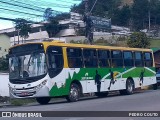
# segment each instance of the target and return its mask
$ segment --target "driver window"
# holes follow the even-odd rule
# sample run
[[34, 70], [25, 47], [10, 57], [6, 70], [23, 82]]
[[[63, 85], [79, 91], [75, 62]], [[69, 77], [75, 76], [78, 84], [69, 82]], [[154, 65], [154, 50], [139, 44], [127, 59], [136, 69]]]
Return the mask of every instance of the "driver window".
[[54, 46], [55, 47], [49, 47], [47, 51], [48, 63], [49, 72], [49, 76], [52, 78], [56, 76], [57, 75], [62, 71], [64, 62], [63, 61], [63, 56], [62, 47], [58, 47]]

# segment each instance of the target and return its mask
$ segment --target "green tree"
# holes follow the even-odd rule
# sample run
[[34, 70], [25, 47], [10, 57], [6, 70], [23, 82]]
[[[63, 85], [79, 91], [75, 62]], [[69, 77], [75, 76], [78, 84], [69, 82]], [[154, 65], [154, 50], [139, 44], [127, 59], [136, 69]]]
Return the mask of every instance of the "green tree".
[[154, 26], [160, 25], [160, 1], [158, 0], [134, 0], [134, 4], [132, 6], [132, 11], [131, 9], [132, 13], [133, 27], [136, 30], [145, 29], [143, 28], [148, 28], [149, 20], [149, 13], [150, 11], [150, 16], [151, 28], [156, 27]]
[[129, 47], [138, 48], [148, 48], [150, 45], [150, 41], [147, 37], [145, 33], [141, 32], [135, 32], [131, 34], [127, 42], [127, 44]]
[[58, 14], [53, 18], [56, 19], [57, 21], [60, 20], [69, 19], [70, 18], [70, 14], [68, 13], [60, 13], [62, 14]]
[[[22, 37], [22, 39], [25, 39], [29, 37], [29, 32], [31, 32], [31, 24], [26, 20], [21, 18], [17, 18], [15, 21], [15, 28], [19, 33], [20, 37]], [[18, 42], [19, 44], [19, 41]]]
[[131, 10], [129, 6], [127, 5], [126, 5], [121, 8], [123, 9], [120, 9], [118, 13], [119, 13], [116, 21], [118, 24], [118, 25], [123, 26], [129, 26], [129, 24], [131, 16]]
[[[112, 20], [112, 24], [117, 25], [129, 27], [132, 27], [135, 31], [148, 28], [149, 19], [148, 15], [150, 10], [151, 16], [151, 27], [157, 26], [160, 25], [160, 0], [150, 0], [150, 3], [149, 0], [133, 0], [133, 4], [129, 4], [127, 5], [123, 3], [126, 2], [130, 3], [130, 0], [98, 0], [92, 12], [92, 15], [106, 18], [111, 18]], [[83, 2], [82, 2], [78, 5], [76, 5], [72, 6], [71, 11], [73, 12], [77, 12], [81, 14], [84, 14], [85, 10], [85, 6]], [[89, 0], [89, 10], [91, 9], [95, 1], [96, 0]]]
[[0, 58], [0, 71], [3, 72], [8, 72], [9, 65], [9, 61], [8, 58]]
[[78, 5], [74, 4], [71, 8], [71, 12], [75, 12], [80, 14], [84, 14], [85, 11], [85, 7], [83, 3], [82, 2]]
[[51, 8], [47, 8], [45, 11], [43, 17], [44, 15], [44, 20], [46, 20], [46, 23], [45, 21], [44, 26], [49, 36], [50, 37], [54, 37], [60, 30], [59, 22], [58, 21], [55, 17], [52, 9]]
[[[120, 6], [121, 2], [121, 0], [98, 0], [92, 12], [92, 15], [102, 17], [106, 17], [111, 18], [114, 14], [115, 9], [116, 9]], [[71, 12], [76, 12], [84, 15], [85, 9], [85, 5], [82, 1], [79, 5], [73, 5], [71, 8]], [[95, 2], [95, 0], [89, 0], [89, 9], [90, 11]]]
[[44, 12], [43, 17], [45, 21], [49, 21], [53, 16], [53, 10], [50, 8], [46, 8], [46, 10]]
[[148, 18], [149, 4], [148, 0], [134, 0], [134, 3], [132, 7], [132, 14], [133, 26], [134, 30], [137, 30], [135, 31], [142, 29], [144, 29], [146, 27], [146, 23], [148, 26]]
[[44, 25], [47, 32], [50, 38], [53, 37], [60, 31], [61, 27], [58, 22], [58, 21], [53, 18], [54, 19], [49, 19], [51, 20], [47, 22], [49, 23], [45, 23]]
[[158, 0], [150, 0], [149, 8], [151, 13], [151, 24], [152, 26], [155, 25], [153, 26], [160, 25], [160, 1]]

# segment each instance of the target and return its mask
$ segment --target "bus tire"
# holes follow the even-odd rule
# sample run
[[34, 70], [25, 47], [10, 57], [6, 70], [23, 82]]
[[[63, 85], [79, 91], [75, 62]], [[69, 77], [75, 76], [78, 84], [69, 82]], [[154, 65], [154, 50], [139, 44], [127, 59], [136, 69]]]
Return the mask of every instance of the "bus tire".
[[157, 83], [152, 85], [153, 89], [153, 90], [157, 90], [158, 88], [158, 84]]
[[75, 102], [79, 100], [80, 94], [80, 89], [78, 85], [74, 83], [72, 83], [70, 89], [69, 94], [70, 95], [66, 96], [67, 101], [70, 102]]
[[36, 98], [36, 100], [39, 104], [43, 105], [48, 104], [51, 98], [49, 97], [38, 97], [40, 98]]
[[133, 94], [134, 87], [134, 83], [132, 79], [127, 79], [126, 84], [126, 89], [124, 90], [120, 90], [120, 94], [123, 95], [129, 95]]

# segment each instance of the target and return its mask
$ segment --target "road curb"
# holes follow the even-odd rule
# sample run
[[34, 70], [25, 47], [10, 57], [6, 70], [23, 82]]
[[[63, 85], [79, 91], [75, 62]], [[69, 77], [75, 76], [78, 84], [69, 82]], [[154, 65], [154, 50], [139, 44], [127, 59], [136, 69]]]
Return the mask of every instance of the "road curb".
[[8, 104], [6, 104], [0, 103], [0, 108], [5, 107], [12, 106], [14, 105]]
[[141, 87], [141, 89], [146, 90], [148, 90], [152, 88], [149, 86], [143, 86], [145, 87]]

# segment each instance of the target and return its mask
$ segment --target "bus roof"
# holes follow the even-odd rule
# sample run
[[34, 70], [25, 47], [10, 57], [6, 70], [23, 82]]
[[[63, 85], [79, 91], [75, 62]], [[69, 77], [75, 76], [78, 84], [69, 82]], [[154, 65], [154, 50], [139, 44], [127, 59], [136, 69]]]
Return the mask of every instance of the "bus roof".
[[83, 48], [88, 48], [92, 49], [93, 48], [98, 49], [102, 49], [117, 50], [125, 50], [128, 51], [126, 50], [131, 51], [150, 51], [148, 52], [153, 51], [151, 49], [147, 49], [137, 48], [123, 47], [109, 46], [95, 45], [80, 44], [67, 43], [59, 42], [55, 41], [57, 42], [52, 41], [54, 42], [42, 42], [42, 44], [46, 47], [51, 46], [49, 45], [58, 46], [68, 47]]
[[[66, 43], [65, 43], [61, 41], [54, 41], [50, 42], [38, 42], [34, 43], [36, 42], [30, 43], [26, 43], [22, 45], [29, 44], [43, 44], [46, 49], [47, 47], [52, 45], [55, 46], [69, 47], [82, 48], [88, 48], [93, 49], [91, 48], [100, 49], [104, 49], [115, 50], [119, 50], [134, 51], [144, 51], [148, 52], [146, 51], [151, 52], [152, 50], [153, 49], [148, 49], [136, 48], [124, 47], [110, 46], [95, 45], [80, 44]], [[16, 45], [10, 48], [13, 48], [17, 46], [21, 46], [22, 44], [18, 45]]]

